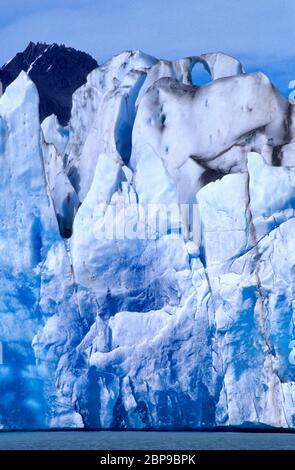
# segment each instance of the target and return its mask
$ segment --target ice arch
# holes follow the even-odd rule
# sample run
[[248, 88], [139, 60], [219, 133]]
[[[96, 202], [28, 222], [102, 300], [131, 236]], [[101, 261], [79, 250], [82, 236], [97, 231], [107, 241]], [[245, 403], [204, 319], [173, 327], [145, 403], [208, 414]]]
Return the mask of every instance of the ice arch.
[[211, 71], [206, 63], [206, 62], [201, 61], [197, 61], [192, 64], [192, 65], [190, 73], [191, 73], [191, 81], [193, 85], [197, 86], [201, 86], [206, 85], [212, 81]]

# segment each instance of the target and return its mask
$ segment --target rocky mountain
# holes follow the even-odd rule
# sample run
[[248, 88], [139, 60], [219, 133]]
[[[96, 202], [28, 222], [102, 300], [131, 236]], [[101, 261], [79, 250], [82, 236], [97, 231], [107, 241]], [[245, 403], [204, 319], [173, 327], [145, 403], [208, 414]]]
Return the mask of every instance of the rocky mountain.
[[65, 46], [56, 44], [50, 45], [43, 43], [36, 43], [31, 42], [23, 52], [18, 53], [15, 57], [0, 68], [0, 79], [4, 89], [15, 80], [21, 71], [25, 71], [36, 85], [39, 93], [40, 101], [39, 109], [41, 122], [46, 117], [54, 113], [62, 125], [66, 125], [70, 117], [72, 102], [72, 94], [86, 82], [87, 75], [97, 66], [97, 63], [90, 55]]

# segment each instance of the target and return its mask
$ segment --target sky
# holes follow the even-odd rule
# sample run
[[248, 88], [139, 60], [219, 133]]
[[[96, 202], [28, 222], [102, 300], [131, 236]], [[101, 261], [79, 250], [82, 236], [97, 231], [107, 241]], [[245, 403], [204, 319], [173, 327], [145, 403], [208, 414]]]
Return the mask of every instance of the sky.
[[19, 51], [23, 50], [30, 41], [36, 41], [62, 43], [88, 52], [100, 63], [104, 62], [113, 55], [127, 49], [132, 50], [140, 49], [159, 58], [172, 59], [209, 52], [220, 51], [231, 54], [241, 60], [247, 71], [261, 70], [266, 73], [286, 95], [289, 82], [295, 79], [295, 0], [25, 0], [0, 0], [0, 63], [4, 63]]

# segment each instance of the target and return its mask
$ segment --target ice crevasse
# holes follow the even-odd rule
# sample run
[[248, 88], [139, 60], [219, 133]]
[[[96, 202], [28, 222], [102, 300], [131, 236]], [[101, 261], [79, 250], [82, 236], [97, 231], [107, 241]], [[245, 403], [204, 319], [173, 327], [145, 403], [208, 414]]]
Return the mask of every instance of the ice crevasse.
[[[40, 123], [38, 91], [25, 71], [6, 89], [0, 100], [0, 336], [3, 355], [0, 367], [0, 426], [5, 429], [63, 427], [107, 428], [172, 429], [230, 426], [295, 427], [295, 331], [294, 327], [295, 295], [295, 139], [294, 108], [262, 73], [246, 73], [238, 61], [219, 52], [170, 62], [159, 60], [137, 51], [119, 54], [90, 73], [85, 84], [74, 93], [70, 122], [63, 128], [53, 114]], [[173, 230], [150, 226], [142, 216], [142, 208], [171, 205], [197, 207], [187, 219], [173, 217]], [[204, 86], [192, 85], [192, 69], [199, 62], [211, 73], [212, 81]], [[105, 237], [115, 211], [121, 232], [137, 230], [142, 237]], [[198, 228], [197, 236], [190, 228], [195, 222]]]

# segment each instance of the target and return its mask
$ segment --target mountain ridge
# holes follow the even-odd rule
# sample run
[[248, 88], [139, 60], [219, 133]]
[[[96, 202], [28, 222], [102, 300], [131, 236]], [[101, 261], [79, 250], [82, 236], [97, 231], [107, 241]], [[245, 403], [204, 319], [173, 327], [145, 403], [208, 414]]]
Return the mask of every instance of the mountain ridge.
[[96, 60], [86, 53], [64, 45], [30, 42], [24, 51], [18, 53], [0, 68], [0, 81], [2, 82], [3, 92], [16, 78], [21, 70], [26, 71], [37, 87], [40, 99], [39, 108], [41, 123], [48, 115], [55, 114], [62, 125], [66, 125], [70, 118], [72, 103], [72, 96], [75, 91], [86, 82], [87, 76], [92, 70], [98, 66]]

